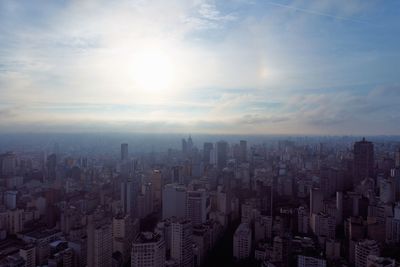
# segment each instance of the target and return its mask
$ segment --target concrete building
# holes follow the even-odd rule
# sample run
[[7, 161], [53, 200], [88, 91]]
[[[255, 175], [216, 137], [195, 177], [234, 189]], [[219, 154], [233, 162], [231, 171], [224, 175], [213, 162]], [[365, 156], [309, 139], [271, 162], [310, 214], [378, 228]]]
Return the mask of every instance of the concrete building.
[[166, 261], [165, 254], [165, 242], [161, 235], [149, 232], [142, 232], [137, 236], [132, 245], [131, 260], [131, 266], [136, 267], [161, 267], [165, 266]]
[[234, 234], [233, 243], [233, 254], [234, 258], [239, 259], [244, 259], [249, 257], [251, 252], [252, 246], [252, 232], [248, 223], [241, 223], [236, 230]]

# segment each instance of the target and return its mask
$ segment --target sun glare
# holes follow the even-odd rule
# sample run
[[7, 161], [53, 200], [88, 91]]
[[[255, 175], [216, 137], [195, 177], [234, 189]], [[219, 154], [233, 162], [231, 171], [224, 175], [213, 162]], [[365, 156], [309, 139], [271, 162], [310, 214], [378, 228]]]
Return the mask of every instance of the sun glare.
[[166, 52], [159, 49], [146, 49], [148, 50], [141, 51], [134, 60], [134, 67], [133, 80], [135, 84], [136, 89], [143, 92], [150, 93], [164, 93], [171, 89], [174, 77], [174, 65], [170, 56]]

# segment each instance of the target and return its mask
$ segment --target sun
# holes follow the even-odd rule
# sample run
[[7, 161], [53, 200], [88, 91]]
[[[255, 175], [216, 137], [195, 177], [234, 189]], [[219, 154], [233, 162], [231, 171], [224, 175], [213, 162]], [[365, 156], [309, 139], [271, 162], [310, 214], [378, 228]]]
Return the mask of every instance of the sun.
[[171, 89], [174, 79], [174, 66], [173, 61], [170, 54], [168, 54], [165, 50], [154, 48], [149, 48], [143, 50], [136, 54], [134, 61], [133, 80], [135, 86], [139, 91], [147, 93], [164, 93]]

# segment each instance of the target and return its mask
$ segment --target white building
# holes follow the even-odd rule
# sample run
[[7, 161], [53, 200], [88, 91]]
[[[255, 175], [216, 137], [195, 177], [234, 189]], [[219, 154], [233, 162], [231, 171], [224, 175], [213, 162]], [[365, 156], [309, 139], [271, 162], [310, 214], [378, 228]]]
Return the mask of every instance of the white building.
[[182, 220], [180, 221], [171, 223], [172, 230], [171, 233], [171, 258], [175, 260], [179, 267], [191, 267], [193, 263], [193, 234], [192, 225], [190, 221], [186, 220]]
[[249, 257], [251, 252], [252, 240], [252, 232], [249, 226], [249, 224], [245, 223], [241, 223], [236, 230], [234, 234], [233, 243], [233, 254], [234, 258], [239, 259], [244, 259]]
[[165, 253], [165, 242], [161, 235], [149, 232], [141, 232], [134, 241], [132, 245], [131, 260], [131, 266], [136, 267], [164, 267], [166, 262]]

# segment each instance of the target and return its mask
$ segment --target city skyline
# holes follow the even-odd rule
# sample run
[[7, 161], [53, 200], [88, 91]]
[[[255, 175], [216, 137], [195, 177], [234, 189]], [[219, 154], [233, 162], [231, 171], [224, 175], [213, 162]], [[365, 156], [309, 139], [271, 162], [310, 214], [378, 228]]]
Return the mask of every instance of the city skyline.
[[1, 1], [0, 9], [0, 132], [129, 132], [234, 134], [345, 135], [397, 135], [400, 131], [400, 110], [397, 106], [400, 100], [399, 59], [400, 24], [398, 20], [400, 3], [396, 1], [236, 1], [181, 0], [165, 1], [149, 1], [43, 1], [39, 2]]

